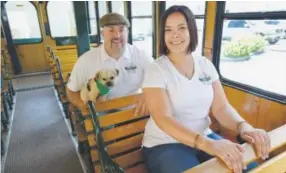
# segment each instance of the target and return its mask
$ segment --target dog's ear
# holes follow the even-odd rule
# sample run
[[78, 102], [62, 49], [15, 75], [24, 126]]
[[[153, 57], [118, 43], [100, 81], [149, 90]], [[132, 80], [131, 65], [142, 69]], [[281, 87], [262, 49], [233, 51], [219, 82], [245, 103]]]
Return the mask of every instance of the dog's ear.
[[119, 71], [116, 67], [115, 71], [118, 77], [119, 74]]
[[96, 73], [95, 80], [99, 80], [100, 78], [100, 71], [99, 71]]
[[91, 91], [90, 83], [91, 79], [89, 79], [86, 85], [87, 90], [90, 91]]
[[90, 85], [91, 84], [87, 83], [87, 90], [90, 91], [91, 91]]

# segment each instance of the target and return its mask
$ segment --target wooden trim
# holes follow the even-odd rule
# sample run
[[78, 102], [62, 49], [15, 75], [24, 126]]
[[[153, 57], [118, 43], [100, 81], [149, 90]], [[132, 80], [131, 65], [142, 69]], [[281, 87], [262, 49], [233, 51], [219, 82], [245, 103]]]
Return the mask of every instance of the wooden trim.
[[249, 172], [250, 173], [285, 173], [286, 171], [286, 151], [284, 151], [284, 152], [275, 157], [268, 161], [264, 163], [255, 169]]
[[[230, 173], [231, 171], [223, 162], [216, 158], [214, 158], [186, 171], [184, 172], [187, 173], [195, 173], [199, 172], [210, 173]], [[286, 125], [284, 125], [270, 132], [268, 132], [271, 142], [271, 150], [269, 151], [273, 151], [278, 148], [286, 144]], [[254, 148], [249, 144], [244, 144], [241, 146], [243, 146], [245, 150], [244, 157], [244, 162], [247, 164], [251, 162], [256, 159], [257, 159]]]

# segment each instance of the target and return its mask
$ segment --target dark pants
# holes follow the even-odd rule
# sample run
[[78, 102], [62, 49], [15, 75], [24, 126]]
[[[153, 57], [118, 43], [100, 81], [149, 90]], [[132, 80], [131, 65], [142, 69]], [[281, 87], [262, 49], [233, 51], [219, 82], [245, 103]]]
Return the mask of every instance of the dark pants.
[[[203, 162], [214, 157], [204, 152], [185, 145], [178, 143], [173, 144], [165, 144], [149, 148], [143, 147], [143, 153], [144, 159], [150, 173], [180, 173], [198, 165]], [[217, 140], [221, 139], [223, 138], [215, 133], [213, 133], [208, 135], [208, 137]], [[247, 171], [257, 166], [257, 163], [249, 163]]]

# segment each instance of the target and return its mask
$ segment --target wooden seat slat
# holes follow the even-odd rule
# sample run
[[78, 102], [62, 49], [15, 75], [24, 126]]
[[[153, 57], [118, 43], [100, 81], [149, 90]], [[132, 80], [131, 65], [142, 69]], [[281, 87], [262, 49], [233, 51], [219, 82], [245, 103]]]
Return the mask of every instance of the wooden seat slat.
[[145, 164], [140, 164], [136, 166], [129, 169], [125, 170], [125, 173], [148, 173], [148, 172], [147, 168]]
[[102, 133], [104, 140], [105, 141], [109, 141], [123, 137], [134, 134], [140, 132], [144, 131], [146, 123], [147, 123], [148, 119], [144, 119], [142, 120], [128, 124], [121, 126], [105, 131]]
[[[121, 141], [116, 142], [111, 144], [106, 147], [107, 151], [110, 156], [127, 151], [131, 149], [138, 148], [141, 146], [143, 137], [143, 134], [139, 134], [139, 135], [134, 136], [127, 139], [125, 139]], [[92, 149], [91, 153], [93, 162], [94, 161], [98, 161], [98, 153], [96, 149]]]
[[97, 112], [100, 112], [109, 110], [113, 109], [117, 109], [131, 105], [136, 103], [139, 96], [139, 94], [137, 95], [135, 95], [123, 97], [113, 99], [107, 102], [96, 102], [95, 108]]
[[124, 169], [131, 165], [136, 163], [140, 161], [143, 161], [143, 156], [141, 148], [140, 150], [137, 150], [133, 152], [127, 154], [114, 159], [114, 161], [118, 164]]
[[133, 108], [131, 109], [125, 110], [118, 112], [113, 113], [105, 115], [106, 116], [101, 116], [100, 115], [99, 120], [101, 127], [105, 127], [116, 124], [124, 122], [130, 120], [132, 120], [139, 117], [135, 117], [135, 108]]

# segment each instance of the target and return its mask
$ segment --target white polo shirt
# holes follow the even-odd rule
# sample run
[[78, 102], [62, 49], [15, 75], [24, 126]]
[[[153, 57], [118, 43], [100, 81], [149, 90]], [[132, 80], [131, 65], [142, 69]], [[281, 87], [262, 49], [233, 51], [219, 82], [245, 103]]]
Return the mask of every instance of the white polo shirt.
[[[80, 90], [86, 84], [89, 79], [94, 77], [97, 71], [103, 68], [117, 68], [119, 71], [118, 81], [111, 91], [108, 93], [107, 98], [108, 99], [124, 96], [137, 93], [141, 87], [143, 81], [144, 75], [145, 67], [153, 61], [153, 58], [146, 55], [144, 51], [140, 50], [134, 45], [127, 44], [125, 51], [122, 57], [117, 60], [108, 56], [103, 44], [102, 45], [87, 52], [82, 55], [78, 60], [75, 65], [73, 69], [67, 86], [70, 90], [75, 92]], [[130, 67], [135, 67], [135, 70], [130, 70]]]
[[[180, 74], [179, 72], [172, 63], [167, 56], [162, 56], [149, 65], [146, 70], [145, 77], [142, 88], [162, 88], [166, 90], [170, 100], [173, 112], [173, 117], [180, 123], [186, 127], [202, 134], [209, 134], [212, 132], [209, 128], [210, 123], [209, 112], [214, 96], [212, 85], [212, 82], [219, 79], [217, 72], [211, 61], [204, 57], [198, 56], [194, 56], [194, 74], [191, 80]], [[158, 145], [172, 143], [179, 143], [177, 141], [168, 135], [159, 128], [151, 117], [146, 124], [143, 142], [143, 146], [148, 147], [152, 147]]]

